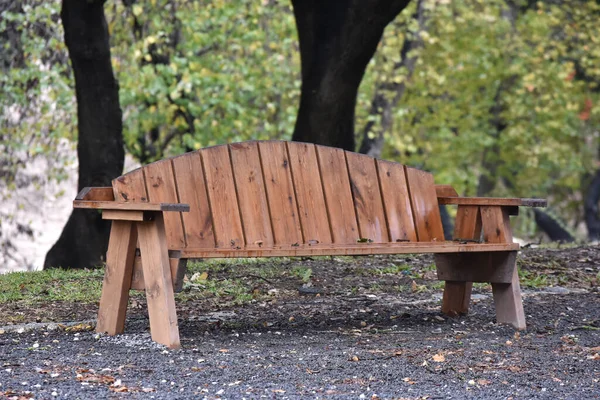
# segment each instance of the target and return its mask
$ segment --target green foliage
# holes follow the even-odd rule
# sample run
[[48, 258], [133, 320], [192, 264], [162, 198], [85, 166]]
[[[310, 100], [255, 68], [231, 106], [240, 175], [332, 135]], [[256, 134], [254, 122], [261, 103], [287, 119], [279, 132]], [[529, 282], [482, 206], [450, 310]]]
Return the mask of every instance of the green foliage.
[[[553, 205], [570, 220], [579, 220], [581, 211], [582, 181], [593, 168], [599, 143], [596, 129], [599, 119], [592, 106], [599, 101], [598, 86], [600, 79], [600, 26], [595, 22], [600, 14], [600, 6], [595, 2], [565, 1], [555, 5], [534, 4], [530, 9], [516, 9], [511, 17], [505, 1], [487, 1], [466, 0], [458, 1], [427, 2], [427, 30], [419, 32], [425, 45], [418, 53], [418, 64], [396, 111], [393, 132], [387, 139], [388, 157], [435, 172], [437, 181], [453, 184], [460, 194], [475, 195], [481, 175], [488, 175], [496, 185], [491, 195], [502, 195], [551, 197]], [[402, 43], [408, 35], [413, 35], [416, 21], [410, 17], [415, 8], [406, 10], [386, 31], [380, 51], [372, 63], [362, 90], [372, 95], [375, 81], [404, 81], [407, 71], [394, 71]], [[358, 126], [362, 126], [369, 117], [358, 112]]]
[[124, 135], [128, 150], [144, 162], [172, 154], [225, 142], [251, 139], [288, 138], [293, 130], [299, 94], [299, 58], [293, 14], [289, 3], [238, 1], [189, 2], [178, 0], [154, 0], [147, 2], [137, 2], [130, 8], [124, 8], [119, 2], [109, 11], [115, 71], [119, 80], [121, 105], [124, 111]]
[[48, 175], [59, 179], [63, 173], [61, 160], [56, 160], [58, 144], [62, 138], [72, 138], [74, 113], [74, 92], [66, 56], [62, 27], [59, 19], [60, 1], [27, 0], [6, 5], [0, 20], [0, 37], [4, 38], [0, 58], [0, 184], [11, 190], [17, 186], [15, 179], [20, 168], [35, 156], [52, 154], [54, 161]]

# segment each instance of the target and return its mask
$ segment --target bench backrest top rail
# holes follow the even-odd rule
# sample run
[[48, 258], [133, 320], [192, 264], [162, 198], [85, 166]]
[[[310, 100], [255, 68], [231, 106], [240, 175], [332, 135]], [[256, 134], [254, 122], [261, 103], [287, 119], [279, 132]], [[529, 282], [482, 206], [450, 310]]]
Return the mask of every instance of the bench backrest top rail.
[[395, 163], [339, 149], [306, 143], [278, 141], [250, 141], [206, 148], [149, 164], [115, 179], [113, 183], [114, 197], [118, 202], [185, 203], [190, 205], [190, 213], [169, 212], [164, 217], [169, 249], [263, 249], [286, 245], [345, 244], [354, 245], [361, 241], [376, 243], [443, 241], [443, 232], [434, 182], [432, 174]]

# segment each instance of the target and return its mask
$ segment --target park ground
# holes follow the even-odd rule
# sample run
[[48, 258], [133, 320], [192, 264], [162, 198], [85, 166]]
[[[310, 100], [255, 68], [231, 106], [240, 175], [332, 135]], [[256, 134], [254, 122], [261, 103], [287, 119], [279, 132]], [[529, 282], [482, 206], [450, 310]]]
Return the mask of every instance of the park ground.
[[432, 255], [416, 255], [212, 261], [191, 263], [182, 293], [176, 294], [182, 349], [169, 350], [150, 341], [144, 293], [135, 293], [130, 301], [125, 335], [111, 337], [93, 332], [103, 270], [18, 273], [0, 276], [0, 399], [101, 398], [211, 399], [270, 398], [462, 399], [467, 398], [496, 399], [600, 399], [600, 246], [561, 247], [555, 245], [543, 248], [524, 248], [518, 257], [528, 329], [521, 332], [495, 323], [491, 290], [488, 284], [475, 284], [470, 314], [453, 320], [439, 313], [443, 283], [436, 281]]

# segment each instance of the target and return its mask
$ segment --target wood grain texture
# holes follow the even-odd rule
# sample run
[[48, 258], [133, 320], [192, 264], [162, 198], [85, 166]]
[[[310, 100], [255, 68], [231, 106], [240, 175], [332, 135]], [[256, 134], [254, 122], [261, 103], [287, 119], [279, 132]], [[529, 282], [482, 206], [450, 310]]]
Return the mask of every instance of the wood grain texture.
[[151, 336], [154, 341], [170, 348], [176, 348], [180, 347], [178, 324], [175, 305], [172, 276], [166, 242], [167, 238], [162, 213], [157, 213], [154, 221], [137, 223], [141, 259], [143, 270], [144, 282], [150, 322]]
[[189, 213], [182, 214], [183, 224], [186, 235], [186, 244], [190, 247], [215, 247], [215, 241], [212, 217], [204, 177], [204, 171], [201, 158], [199, 152], [192, 152], [173, 158], [173, 165], [180, 201], [190, 205], [190, 209]]
[[323, 190], [329, 218], [333, 242], [337, 244], [355, 244], [360, 237], [352, 196], [345, 158], [344, 151], [340, 149], [322, 146], [316, 146], [317, 155], [323, 187]]
[[497, 322], [511, 325], [515, 328], [521, 330], [526, 329], [526, 323], [517, 269], [515, 264], [513, 268], [511, 283], [492, 283], [492, 289], [496, 312]]
[[246, 247], [253, 247], [272, 246], [274, 242], [273, 232], [262, 169], [257, 142], [243, 142], [229, 145], [234, 176], [246, 242]]
[[112, 185], [114, 193], [114, 199], [118, 202], [131, 202], [138, 203], [149, 202], [145, 185], [144, 174], [142, 167], [137, 169], [117, 178], [112, 181]]
[[303, 240], [298, 210], [290, 169], [290, 163], [285, 144], [285, 142], [271, 141], [259, 142], [259, 147], [266, 190], [272, 223], [274, 240], [276, 244], [284, 244], [303, 243]]
[[482, 223], [484, 242], [489, 243], [509, 243], [513, 241], [512, 232], [510, 225], [509, 215], [507, 210], [499, 206], [485, 206], [480, 208]]
[[450, 185], [435, 185], [436, 193], [437, 197], [458, 197], [458, 194], [454, 188]]
[[345, 151], [350, 179], [350, 184], [359, 227], [359, 231], [361, 238], [366, 238], [376, 243], [381, 243], [390, 241], [386, 219], [375, 161], [372, 157], [356, 153]]
[[[156, 203], [180, 203], [175, 182], [171, 159], [166, 159], [146, 165], [144, 173], [145, 177], [148, 196], [148, 201]], [[186, 247], [185, 233], [183, 228], [181, 215], [177, 213], [172, 212], [163, 215], [168, 244], [168, 248], [177, 249]]]
[[389, 161], [377, 160], [378, 173], [383, 201], [387, 219], [390, 236], [392, 242], [401, 241], [407, 241], [416, 242], [417, 238], [405, 174], [403, 165]]
[[390, 254], [435, 253], [480, 252], [509, 251], [520, 249], [517, 243], [497, 244], [462, 244], [451, 242], [440, 243], [432, 242], [404, 242], [402, 243], [369, 243], [318, 245], [300, 244], [296, 246], [276, 246], [272, 248], [252, 249], [194, 249], [188, 248], [181, 251], [181, 258], [206, 258], [267, 257], [283, 257], [335, 255], [357, 255]]
[[96, 328], [96, 332], [105, 332], [112, 336], [123, 332], [129, 295], [129, 288], [131, 284], [137, 234], [134, 223], [127, 221], [113, 221], [112, 224], [103, 283]]
[[228, 146], [222, 145], [201, 150], [201, 153], [212, 217], [216, 246], [220, 248], [233, 248], [245, 246], [244, 236], [231, 164], [230, 160]]
[[543, 199], [515, 198], [499, 198], [477, 197], [453, 197], [439, 196], [438, 199], [439, 204], [456, 205], [466, 205], [489, 206], [518, 206], [541, 207], [547, 207], [547, 200]]
[[[437, 275], [439, 280], [459, 282], [479, 282], [502, 283], [511, 283], [514, 267], [516, 260], [516, 251], [510, 251], [506, 252], [490, 252], [466, 253], [436, 254]], [[459, 303], [464, 300], [457, 295], [453, 300]]]
[[104, 210], [102, 213], [102, 219], [109, 220], [135, 221], [142, 221], [147, 220], [147, 216], [144, 211], [137, 211], [115, 210]]
[[76, 200], [72, 203], [74, 208], [83, 208], [107, 210], [121, 210], [144, 211], [160, 211], [183, 212], [187, 212], [191, 209], [188, 204], [174, 203], [140, 203], [128, 202], [106, 201], [86, 201]]
[[[438, 273], [438, 279], [445, 280], [445, 285], [442, 303], [442, 312], [450, 316], [454, 316], [467, 313], [471, 296], [473, 279], [477, 279], [486, 274], [492, 276], [494, 272], [497, 268], [487, 260], [483, 260], [484, 264], [483, 267], [490, 266], [485, 274], [474, 277], [465, 275], [464, 271], [471, 273], [480, 269], [482, 259], [468, 259], [459, 257], [459, 255], [435, 255], [435, 261]], [[457, 215], [455, 222], [454, 239], [461, 240], [472, 240], [479, 241], [481, 237], [482, 227], [480, 208], [476, 206], [458, 206]]]
[[444, 237], [441, 219], [433, 177], [430, 173], [407, 167], [405, 171], [408, 184], [417, 235], [419, 241], [443, 241]]
[[474, 240], [479, 241], [481, 237], [482, 227], [482, 221], [480, 209], [478, 206], [459, 206], [457, 212], [455, 223], [454, 235], [453, 236], [455, 240], [465, 239], [466, 240]]
[[[187, 259], [175, 258], [170, 257], [169, 260], [174, 292], [180, 292], [183, 287], [183, 281], [187, 266]], [[140, 291], [145, 290], [144, 275], [140, 256], [136, 256], [134, 262], [130, 289]]]
[[112, 187], [84, 187], [78, 194], [74, 200], [85, 200], [108, 201], [114, 201], [114, 192]]
[[306, 243], [332, 243], [331, 233], [321, 178], [314, 144], [289, 142], [287, 145], [296, 197], [303, 234]]
[[[515, 260], [512, 266], [512, 277], [510, 283], [492, 283], [492, 291], [496, 310], [497, 322], [509, 324], [518, 329], [526, 329], [525, 315], [522, 302], [520, 286], [517, 269]], [[484, 240], [487, 243], [512, 243], [513, 239], [509, 218], [508, 209], [498, 206], [486, 206], [481, 208], [482, 225]]]

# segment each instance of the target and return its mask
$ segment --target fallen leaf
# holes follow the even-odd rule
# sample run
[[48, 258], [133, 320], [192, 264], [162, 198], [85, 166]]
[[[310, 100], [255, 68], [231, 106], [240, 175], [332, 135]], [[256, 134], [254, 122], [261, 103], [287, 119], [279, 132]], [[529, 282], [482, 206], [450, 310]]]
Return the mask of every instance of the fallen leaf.
[[445, 360], [445, 356], [442, 354], [437, 354], [432, 357], [434, 362], [444, 362]]
[[358, 362], [360, 360], [358, 356], [354, 355], [350, 358], [350, 361]]
[[272, 389], [272, 392], [277, 393], [284, 393], [287, 391], [280, 389]]
[[484, 379], [478, 379], [477, 382], [477, 384], [482, 386], [486, 386], [492, 383], [490, 380]]
[[221, 349], [220, 348], [219, 352], [226, 353], [230, 351], [227, 349], [223, 349], [225, 348]]

